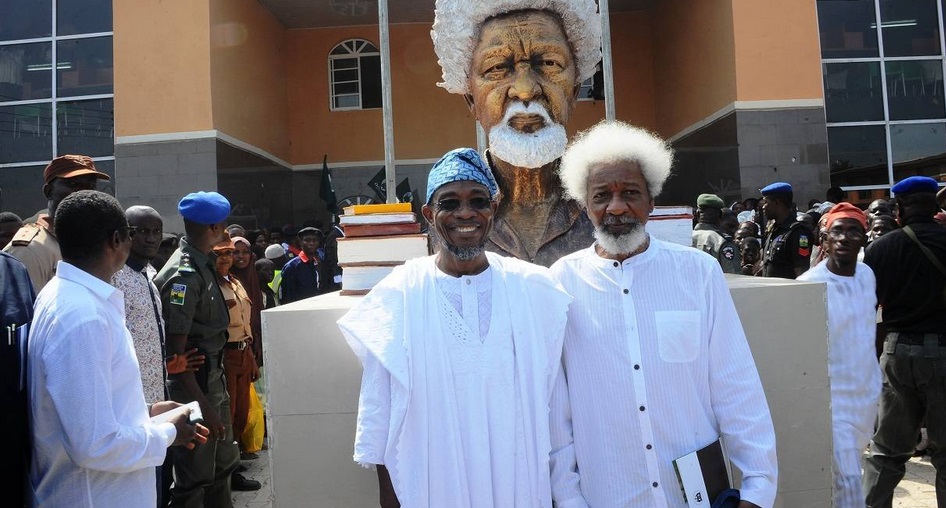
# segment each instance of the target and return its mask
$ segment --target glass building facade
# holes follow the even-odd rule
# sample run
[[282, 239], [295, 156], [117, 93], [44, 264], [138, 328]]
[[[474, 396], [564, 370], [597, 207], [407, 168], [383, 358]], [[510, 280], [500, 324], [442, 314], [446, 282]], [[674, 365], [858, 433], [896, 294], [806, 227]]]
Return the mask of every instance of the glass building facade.
[[946, 172], [946, 92], [943, 81], [946, 50], [943, 34], [944, 6], [942, 0], [818, 0], [817, 4], [820, 38], [831, 183], [859, 193], [861, 200], [882, 196], [894, 182], [912, 175], [925, 175], [938, 178]]
[[[0, 137], [0, 189], [17, 189], [0, 194], [0, 209], [28, 215], [46, 207], [42, 190], [42, 168], [53, 158], [63, 154], [76, 153], [92, 156], [100, 170], [114, 176], [114, 118], [112, 6], [111, 0], [0, 0]], [[114, 182], [101, 182], [101, 190], [114, 193]]]

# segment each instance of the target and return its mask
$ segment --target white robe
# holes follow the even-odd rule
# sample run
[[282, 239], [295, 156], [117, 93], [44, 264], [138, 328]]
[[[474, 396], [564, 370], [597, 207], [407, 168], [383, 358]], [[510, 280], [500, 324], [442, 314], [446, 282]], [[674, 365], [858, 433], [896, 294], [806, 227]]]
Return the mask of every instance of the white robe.
[[[390, 473], [394, 488], [403, 508], [446, 506], [459, 508], [502, 507], [491, 500], [508, 498], [506, 485], [513, 484], [514, 506], [551, 507], [548, 465], [550, 445], [548, 422], [549, 398], [558, 370], [569, 298], [545, 268], [488, 253], [493, 282], [492, 323], [509, 323], [491, 330], [483, 343], [512, 344], [512, 406], [504, 424], [502, 414], [468, 422], [470, 407], [478, 403], [492, 408], [488, 396], [473, 400], [475, 379], [457, 383], [456, 366], [451, 363], [451, 325], [464, 320], [447, 314], [454, 309], [444, 308], [445, 298], [437, 287], [434, 257], [413, 260], [395, 270], [339, 321], [341, 330], [365, 368], [356, 434], [354, 459], [361, 464], [384, 464]], [[488, 454], [464, 451], [474, 434], [489, 435], [491, 428], [515, 429], [514, 440], [479, 440], [479, 444], [489, 446]], [[497, 483], [494, 469], [505, 471], [512, 467], [513, 477]], [[484, 389], [496, 393], [495, 380], [487, 380]], [[517, 458], [508, 462], [498, 458], [511, 453]], [[505, 337], [490, 337], [505, 327]], [[483, 368], [483, 361], [472, 366]], [[503, 373], [502, 366], [491, 366]], [[484, 464], [483, 456], [492, 458]], [[476, 379], [488, 378], [479, 373]]]
[[797, 278], [802, 281], [827, 283], [827, 310], [829, 341], [828, 349], [834, 453], [835, 508], [865, 507], [861, 483], [861, 459], [864, 450], [872, 435], [882, 384], [882, 378], [875, 347], [876, 327], [876, 279], [870, 267], [858, 261], [854, 277], [836, 275], [827, 269], [825, 260]]

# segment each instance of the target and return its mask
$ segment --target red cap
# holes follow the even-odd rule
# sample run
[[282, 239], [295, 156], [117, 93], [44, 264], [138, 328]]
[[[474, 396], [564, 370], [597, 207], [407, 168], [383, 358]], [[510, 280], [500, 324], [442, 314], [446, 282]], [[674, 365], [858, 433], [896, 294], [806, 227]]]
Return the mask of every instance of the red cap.
[[52, 160], [46, 167], [44, 171], [44, 183], [47, 184], [56, 178], [71, 178], [86, 175], [95, 175], [98, 179], [109, 180], [110, 178], [107, 174], [97, 171], [93, 161], [90, 157], [82, 155], [63, 155]]

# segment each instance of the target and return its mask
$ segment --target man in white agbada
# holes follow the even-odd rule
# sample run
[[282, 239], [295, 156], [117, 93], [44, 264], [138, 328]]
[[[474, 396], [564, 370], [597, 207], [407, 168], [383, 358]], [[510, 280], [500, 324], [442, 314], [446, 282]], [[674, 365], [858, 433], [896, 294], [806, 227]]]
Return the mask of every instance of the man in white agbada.
[[552, 404], [552, 447], [551, 464], [553, 499], [558, 507], [624, 508], [629, 506], [682, 508], [687, 506], [671, 461], [722, 438], [732, 463], [743, 473], [740, 508], [773, 506], [776, 492], [777, 472], [774, 432], [763, 389], [738, 316], [718, 262], [699, 250], [660, 241], [646, 234], [645, 225], [672, 165], [672, 151], [659, 139], [646, 131], [618, 122], [603, 122], [577, 137], [563, 157], [560, 172], [567, 193], [582, 204], [595, 227], [595, 244], [561, 259], [552, 266], [552, 272], [574, 299], [569, 308], [562, 362], [563, 374], [556, 383]]
[[495, 210], [497, 186], [487, 165], [472, 148], [449, 151], [430, 171], [423, 215], [443, 243], [439, 254], [410, 261], [390, 274], [337, 323], [364, 367], [353, 459], [363, 466], [377, 465], [382, 506], [471, 508], [551, 507], [548, 460], [550, 447], [548, 404], [560, 361], [566, 309], [571, 300], [545, 268], [483, 251]]
[[849, 203], [837, 204], [824, 216], [822, 230], [822, 246], [827, 257], [796, 280], [827, 283], [827, 312], [829, 336], [829, 370], [834, 451], [834, 508], [863, 508], [865, 504], [861, 471], [863, 453], [873, 433], [882, 385], [881, 372], [875, 352], [876, 322], [876, 279], [870, 267], [856, 260], [866, 240], [867, 221], [864, 212]]

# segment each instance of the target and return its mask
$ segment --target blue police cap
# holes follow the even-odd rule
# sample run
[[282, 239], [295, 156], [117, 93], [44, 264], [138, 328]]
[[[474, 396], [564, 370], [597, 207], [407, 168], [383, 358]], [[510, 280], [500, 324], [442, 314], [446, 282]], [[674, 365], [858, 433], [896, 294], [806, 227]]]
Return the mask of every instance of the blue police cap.
[[929, 193], [935, 193], [939, 190], [937, 181], [932, 178], [924, 176], [911, 176], [896, 183], [891, 189], [894, 194], [901, 195], [905, 195], [924, 192]]
[[231, 208], [228, 200], [223, 196], [216, 192], [206, 192], [200, 191], [186, 195], [179, 203], [178, 208], [179, 212], [184, 219], [195, 223], [208, 225], [222, 222], [229, 216]]
[[444, 155], [432, 168], [428, 176], [426, 202], [429, 203], [435, 191], [446, 184], [458, 181], [474, 181], [487, 187], [491, 197], [495, 198], [498, 191], [498, 185], [488, 165], [473, 148], [460, 148], [451, 151]]
[[793, 190], [792, 186], [788, 183], [784, 182], [776, 182], [766, 186], [760, 190], [761, 194], [764, 196], [771, 194], [791, 193]]

